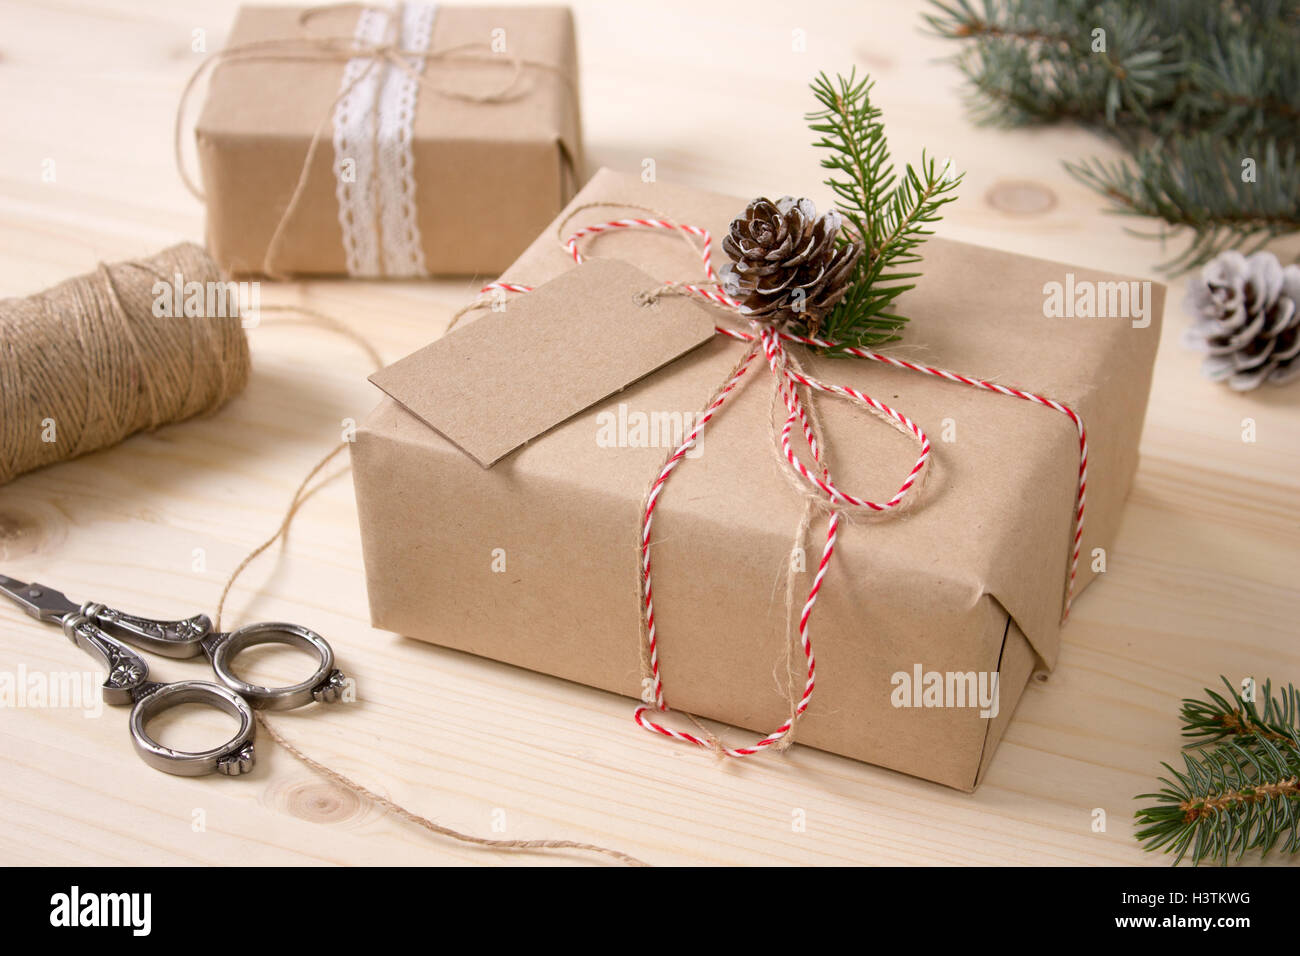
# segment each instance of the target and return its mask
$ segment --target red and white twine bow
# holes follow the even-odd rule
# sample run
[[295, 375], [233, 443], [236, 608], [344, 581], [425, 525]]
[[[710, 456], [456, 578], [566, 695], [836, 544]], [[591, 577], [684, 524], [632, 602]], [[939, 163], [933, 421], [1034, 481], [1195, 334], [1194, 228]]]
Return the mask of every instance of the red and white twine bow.
[[[1079, 465], [1071, 555], [1062, 620], [1068, 617], [1075, 589], [1084, 523], [1088, 456], [1086, 429], [1080, 416], [1070, 407], [1041, 395], [855, 347], [842, 347], [834, 341], [791, 334], [752, 321], [748, 332], [716, 325], [715, 332], [749, 344], [749, 350], [697, 420], [697, 424], [667, 459], [645, 499], [640, 547], [643, 608], [651, 682], [646, 704], [635, 709], [634, 720], [646, 730], [735, 757], [750, 756], [785, 741], [811, 701], [815, 685], [815, 657], [809, 634], [810, 619], [833, 555], [843, 511], [851, 508], [884, 513], [898, 509], [922, 477], [932, 446], [920, 427], [899, 411], [851, 387], [823, 382], [802, 372], [786, 353], [785, 343], [824, 348], [837, 347], [845, 354], [1039, 404], [1065, 415], [1076, 426], [1079, 437]], [[827, 512], [826, 537], [821, 557], [798, 622], [799, 641], [806, 661], [806, 683], [789, 717], [776, 729], [748, 747], [731, 748], [707, 738], [663, 726], [646, 716], [651, 709], [668, 712], [659, 664], [652, 581], [651, 538], [654, 513], [668, 480], [739, 385], [760, 347], [788, 414], [780, 433], [781, 453], [788, 467]], [[893, 496], [882, 503], [854, 496], [840, 489], [831, 475], [799, 388], [840, 397], [867, 409], [914, 439], [920, 445], [918, 458]], [[674, 287], [740, 314], [740, 303], [719, 289], [711, 260], [711, 235], [706, 229], [656, 218], [625, 218], [589, 226], [575, 232], [563, 245], [577, 263], [585, 261], [577, 245], [585, 237], [628, 228], [675, 230], [703, 241], [698, 248], [710, 284], [669, 283]], [[790, 438], [797, 424], [816, 467], [806, 466], [793, 449]], [[496, 281], [481, 288], [483, 293], [528, 293], [533, 287]]]

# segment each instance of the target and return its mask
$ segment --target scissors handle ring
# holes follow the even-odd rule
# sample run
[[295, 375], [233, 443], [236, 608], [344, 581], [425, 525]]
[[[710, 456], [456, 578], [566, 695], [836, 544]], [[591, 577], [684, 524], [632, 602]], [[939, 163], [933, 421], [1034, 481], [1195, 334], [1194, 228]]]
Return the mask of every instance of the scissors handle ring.
[[[268, 710], [284, 710], [296, 708], [317, 700], [331, 700], [338, 694], [336, 685], [344, 679], [335, 669], [333, 652], [329, 644], [315, 632], [296, 624], [277, 622], [258, 622], [218, 636], [210, 643], [211, 663], [221, 682], [255, 709]], [[231, 666], [234, 657], [249, 647], [268, 643], [280, 643], [314, 652], [319, 656], [319, 666], [310, 678], [298, 683], [279, 687], [267, 687], [248, 683], [236, 676]]]
[[[130, 731], [135, 748], [144, 761], [156, 769], [181, 776], [197, 776], [215, 772], [236, 775], [247, 772], [253, 765], [255, 724], [253, 712], [248, 703], [229, 688], [208, 681], [182, 681], [168, 684], [159, 684], [139, 698], [130, 714]], [[185, 703], [199, 703], [214, 707], [234, 716], [239, 720], [239, 728], [229, 741], [215, 748], [198, 752], [179, 751], [162, 746], [146, 732], [146, 723], [160, 712]]]

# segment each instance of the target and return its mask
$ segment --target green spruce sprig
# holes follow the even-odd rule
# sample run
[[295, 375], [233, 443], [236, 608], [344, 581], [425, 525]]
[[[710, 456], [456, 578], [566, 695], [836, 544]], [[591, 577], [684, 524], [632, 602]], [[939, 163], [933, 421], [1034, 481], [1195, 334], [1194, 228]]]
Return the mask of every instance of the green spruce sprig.
[[934, 232], [927, 226], [941, 218], [940, 208], [953, 200], [962, 176], [923, 154], [918, 168], [908, 164], [901, 176], [896, 173], [890, 157], [880, 110], [870, 102], [872, 83], [868, 76], [858, 80], [855, 70], [832, 80], [822, 72], [810, 86], [821, 108], [805, 115], [811, 131], [820, 135], [813, 146], [827, 151], [820, 164], [832, 172], [825, 183], [836, 195], [836, 204], [848, 225], [837, 241], [843, 244], [860, 237], [865, 247], [850, 278], [848, 292], [825, 319], [818, 334], [847, 346], [871, 348], [897, 339], [907, 319], [893, 310], [896, 298], [915, 285], [919, 272], [904, 270], [922, 260], [917, 248]]
[[[1075, 121], [1116, 140], [1130, 155], [1121, 162], [1103, 163], [1094, 159], [1066, 164], [1071, 174], [1110, 200], [1116, 213], [1161, 219], [1166, 227], [1154, 235], [1190, 234], [1190, 245], [1161, 268], [1177, 272], [1200, 265], [1229, 247], [1251, 251], [1280, 236], [1300, 231], [1300, 196], [1295, 147], [1300, 138], [1300, 7], [1288, 0], [1147, 0], [1143, 3], [1087, 0], [931, 0], [934, 11], [924, 17], [933, 33], [962, 43], [953, 60], [967, 80], [973, 113], [980, 122], [1009, 126]], [[1247, 159], [1254, 161], [1253, 180], [1242, 169]]]
[[[1281, 147], [1272, 139], [1261, 146], [1244, 142], [1226, 145], [1217, 135], [1206, 132], [1156, 142], [1135, 149], [1128, 160], [1107, 163], [1094, 158], [1064, 165], [1071, 174], [1111, 200], [1113, 213], [1162, 220], [1165, 227], [1150, 236], [1164, 240], [1180, 229], [1190, 231], [1191, 239], [1182, 252], [1161, 266], [1169, 272], [1197, 267], [1229, 247], [1250, 255], [1278, 237], [1300, 230], [1300, 167], [1294, 142]], [[1240, 176], [1240, 157], [1254, 154], [1264, 179], [1245, 183]]]
[[1271, 681], [1267, 680], [1258, 694], [1264, 704], [1261, 710], [1254, 694], [1249, 699], [1233, 687], [1225, 678], [1221, 678], [1229, 692], [1227, 697], [1207, 688], [1205, 692], [1207, 700], [1185, 699], [1182, 706], [1183, 736], [1195, 739], [1193, 745], [1231, 737], [1249, 747], [1258, 739], [1267, 739], [1280, 744], [1290, 739], [1300, 727], [1300, 690], [1291, 684], [1281, 689], [1276, 697], [1272, 693]]
[[1181, 772], [1164, 763], [1171, 777], [1161, 777], [1162, 790], [1137, 797], [1158, 801], [1137, 811], [1137, 838], [1149, 850], [1176, 854], [1175, 864], [1189, 856], [1194, 865], [1207, 861], [1225, 864], [1253, 849], [1265, 854], [1277, 847], [1288, 854], [1300, 851], [1300, 691], [1289, 684], [1274, 698], [1270, 681], [1262, 687], [1262, 708], [1253, 695], [1248, 699], [1224, 679], [1228, 696], [1206, 689], [1206, 700], [1183, 700], [1183, 734], [1190, 739]]

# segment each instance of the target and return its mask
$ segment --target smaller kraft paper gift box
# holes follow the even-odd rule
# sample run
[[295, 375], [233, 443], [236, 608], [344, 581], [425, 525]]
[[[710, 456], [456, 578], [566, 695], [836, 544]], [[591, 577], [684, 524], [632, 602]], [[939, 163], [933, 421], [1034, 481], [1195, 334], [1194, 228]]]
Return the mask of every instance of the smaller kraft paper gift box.
[[574, 24], [565, 7], [456, 6], [414, 2], [385, 7], [350, 4], [320, 7], [242, 6], [225, 47], [210, 60], [211, 80], [195, 132], [207, 211], [207, 245], [219, 265], [232, 274], [416, 277], [431, 274], [497, 274], [527, 246], [578, 189], [583, 166]]
[[[738, 317], [709, 277], [710, 237], [722, 236], [744, 200], [601, 171], [488, 292], [462, 326], [372, 377], [386, 395], [357, 432], [352, 457], [372, 619], [381, 628], [637, 698], [636, 723], [659, 734], [744, 756], [798, 742], [970, 791], [980, 782], [1032, 671], [1056, 665], [1062, 619], [1112, 543], [1135, 468], [1165, 293], [1160, 285], [940, 239], [925, 244], [924, 277], [899, 302], [909, 321], [902, 341], [881, 352], [830, 357]], [[672, 709], [724, 724], [704, 731]], [[1077, 308], [1059, 308], [1067, 287]]]

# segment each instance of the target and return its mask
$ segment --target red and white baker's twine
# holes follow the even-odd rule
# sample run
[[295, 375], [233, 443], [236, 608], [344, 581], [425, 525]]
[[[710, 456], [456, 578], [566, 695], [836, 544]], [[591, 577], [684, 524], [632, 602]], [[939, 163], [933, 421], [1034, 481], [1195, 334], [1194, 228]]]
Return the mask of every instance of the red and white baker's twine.
[[[1086, 429], [1080, 416], [1066, 405], [1035, 393], [896, 358], [866, 349], [840, 346], [831, 340], [795, 335], [751, 322], [752, 333], [716, 325], [716, 333], [751, 344], [751, 349], [700, 417], [696, 425], [668, 459], [647, 495], [640, 546], [649, 660], [653, 679], [653, 708], [668, 712], [659, 664], [651, 569], [651, 532], [654, 513], [667, 481], [741, 382], [760, 346], [777, 381], [777, 389], [789, 413], [780, 434], [781, 452], [792, 471], [807, 484], [811, 495], [824, 496], [828, 512], [827, 533], [821, 559], [799, 618], [798, 634], [807, 665], [805, 688], [790, 717], [780, 727], [746, 748], [721, 747], [716, 741], [660, 725], [648, 718], [649, 704], [638, 707], [633, 717], [640, 726], [659, 734], [736, 757], [750, 756], [769, 748], [786, 738], [810, 704], [815, 685], [815, 658], [809, 634], [809, 622], [833, 554], [843, 510], [849, 507], [887, 513], [899, 507], [919, 480], [929, 460], [931, 445], [922, 429], [901, 412], [851, 387], [826, 383], [805, 374], [788, 361], [784, 342], [824, 348], [837, 347], [846, 354], [1039, 404], [1063, 414], [1076, 426], [1079, 436], [1079, 470], [1071, 556], [1062, 621], [1068, 617], [1073, 600], [1084, 525], [1088, 455]], [[888, 419], [917, 441], [920, 450], [917, 460], [893, 496], [884, 502], [873, 502], [844, 492], [831, 478], [799, 391], [799, 386], [844, 398]], [[672, 283], [675, 287], [742, 314], [740, 303], [717, 288], [717, 277], [711, 263], [711, 236], [707, 229], [660, 219], [628, 218], [585, 227], [569, 237], [564, 246], [578, 264], [584, 261], [577, 244], [585, 237], [628, 228], [676, 230], [703, 240], [699, 250], [710, 286]], [[809, 468], [794, 452], [789, 438], [797, 422], [817, 468]], [[528, 293], [533, 287], [496, 281], [483, 287], [481, 293]]]

